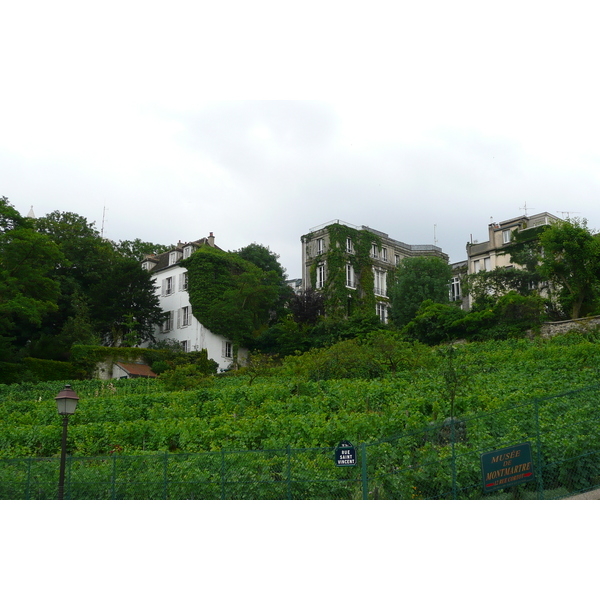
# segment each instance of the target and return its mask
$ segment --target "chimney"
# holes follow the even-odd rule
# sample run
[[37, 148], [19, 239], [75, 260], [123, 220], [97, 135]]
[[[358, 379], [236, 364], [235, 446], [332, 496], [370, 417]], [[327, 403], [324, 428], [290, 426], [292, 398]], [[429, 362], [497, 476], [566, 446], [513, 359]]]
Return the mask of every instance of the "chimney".
[[208, 239], [208, 242], [211, 247], [214, 247], [215, 245], [214, 241], [215, 239], [213, 232], [210, 232], [210, 233], [207, 239]]

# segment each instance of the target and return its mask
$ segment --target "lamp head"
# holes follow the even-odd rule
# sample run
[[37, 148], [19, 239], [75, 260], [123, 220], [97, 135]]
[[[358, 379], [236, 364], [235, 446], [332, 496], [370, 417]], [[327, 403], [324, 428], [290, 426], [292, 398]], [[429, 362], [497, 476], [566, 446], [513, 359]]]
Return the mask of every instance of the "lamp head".
[[59, 415], [71, 415], [75, 412], [79, 399], [75, 392], [71, 388], [71, 386], [67, 384], [61, 392], [55, 398]]

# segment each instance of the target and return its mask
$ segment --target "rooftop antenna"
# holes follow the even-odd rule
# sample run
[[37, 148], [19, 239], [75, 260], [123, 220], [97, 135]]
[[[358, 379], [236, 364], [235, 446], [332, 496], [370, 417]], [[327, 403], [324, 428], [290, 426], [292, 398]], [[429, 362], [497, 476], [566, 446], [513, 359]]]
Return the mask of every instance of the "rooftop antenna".
[[567, 219], [571, 218], [570, 217], [570, 214], [581, 214], [580, 212], [576, 211], [555, 211], [561, 214], [563, 219], [565, 214], [567, 215]]
[[[527, 213], [528, 209], [526, 201], [524, 207], [520, 207], [519, 210], [523, 210], [525, 211], [525, 215], [527, 218], [528, 214]], [[531, 210], [531, 206], [529, 209]]]
[[438, 246], [437, 245], [438, 241], [436, 235], [436, 229], [437, 225], [435, 223], [434, 226], [434, 245]]
[[104, 206], [103, 209], [102, 223], [101, 230], [101, 238], [104, 238], [104, 228], [105, 218], [106, 206]]

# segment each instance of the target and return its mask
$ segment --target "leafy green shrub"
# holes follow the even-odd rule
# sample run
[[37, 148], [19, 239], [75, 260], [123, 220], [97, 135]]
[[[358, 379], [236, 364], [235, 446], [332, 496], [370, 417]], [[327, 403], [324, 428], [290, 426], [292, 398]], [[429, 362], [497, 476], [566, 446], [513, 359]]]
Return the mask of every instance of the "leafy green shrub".
[[23, 363], [36, 380], [41, 381], [47, 381], [68, 380], [70, 379], [77, 380], [85, 378], [85, 371], [67, 362], [64, 362], [27, 357], [23, 359]]

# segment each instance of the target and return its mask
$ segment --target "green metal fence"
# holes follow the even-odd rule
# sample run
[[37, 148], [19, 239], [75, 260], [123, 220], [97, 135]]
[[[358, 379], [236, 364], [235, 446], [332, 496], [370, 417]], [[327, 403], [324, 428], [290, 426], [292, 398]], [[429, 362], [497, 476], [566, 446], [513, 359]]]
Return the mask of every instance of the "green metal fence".
[[[95, 457], [67, 457], [66, 499], [420, 499], [556, 499], [600, 487], [600, 385], [528, 402], [466, 419], [449, 419], [418, 431], [405, 432], [378, 442], [356, 444], [358, 464], [352, 467], [337, 467], [334, 462], [334, 448], [287, 448], [278, 450], [209, 452], [192, 454], [172, 453], [132, 456], [117, 454]], [[59, 458], [17, 458], [0, 460], [0, 499], [56, 499], [59, 468]], [[480, 454], [529, 441], [533, 452], [535, 479], [519, 486], [488, 493], [483, 491]]]

